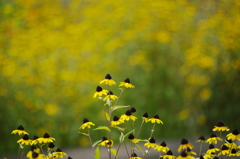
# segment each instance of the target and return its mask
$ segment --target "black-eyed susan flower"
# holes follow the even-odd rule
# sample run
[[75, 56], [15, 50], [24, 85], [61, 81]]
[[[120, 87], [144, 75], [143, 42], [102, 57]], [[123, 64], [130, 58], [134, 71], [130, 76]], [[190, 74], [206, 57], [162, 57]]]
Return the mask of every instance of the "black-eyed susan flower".
[[103, 87], [97, 86], [96, 91], [97, 92], [95, 92], [93, 97], [96, 98], [97, 96], [102, 97], [103, 95], [107, 95], [108, 91], [104, 89], [101, 88]]
[[148, 118], [148, 114], [149, 113], [145, 112], [142, 117], [142, 118], [146, 123], [150, 120]]
[[19, 125], [17, 129], [12, 131], [11, 134], [12, 134], [25, 135], [23, 134], [30, 135], [23, 129], [25, 128], [21, 125]]
[[198, 139], [197, 142], [205, 142], [205, 138], [202, 134]]
[[43, 143], [49, 143], [54, 141], [56, 139], [52, 137], [47, 133], [44, 133], [43, 137], [38, 138], [38, 140], [40, 144]]
[[29, 159], [45, 159], [45, 155], [37, 153], [38, 152], [33, 152], [32, 154], [32, 158]]
[[114, 85], [117, 83], [113, 80], [112, 79], [112, 78], [110, 74], [108, 74], [106, 75], [104, 80], [100, 81], [100, 84], [104, 84], [103, 83], [110, 86], [114, 84]]
[[39, 138], [37, 135], [34, 135], [31, 145], [35, 145], [39, 143], [39, 140], [38, 142]]
[[59, 148], [57, 148], [56, 152], [53, 152], [52, 154], [54, 158], [64, 158], [62, 157], [66, 156], [68, 155], [64, 152], [61, 152], [63, 151]]
[[194, 146], [190, 143], [189, 143], [187, 139], [183, 138], [181, 141], [181, 143], [178, 149], [178, 152], [182, 151], [184, 149], [190, 148], [191, 150]]
[[219, 152], [218, 156], [223, 155], [228, 156], [230, 153], [231, 152], [229, 148], [225, 145], [223, 145], [220, 152]]
[[232, 149], [230, 155], [228, 156], [240, 156], [240, 153], [235, 150], [237, 149]]
[[220, 149], [216, 148], [215, 147], [212, 143], [211, 145], [210, 143], [209, 148], [206, 153], [208, 154], [217, 153], [215, 152], [220, 151]]
[[240, 135], [238, 130], [236, 129], [235, 129], [231, 132], [233, 133], [230, 133], [226, 136], [229, 141], [231, 138], [232, 141], [237, 140], [239, 140], [240, 142]]
[[116, 116], [114, 116], [112, 121], [111, 122], [111, 126], [115, 126], [119, 125], [123, 123], [122, 120], [121, 120]]
[[105, 96], [103, 100], [105, 101], [108, 100], [117, 100], [119, 98], [115, 95], [114, 95], [112, 91], [109, 91], [106, 96], [106, 98]]
[[133, 134], [131, 134], [128, 136], [128, 140], [129, 139], [134, 143], [138, 143], [140, 141], [136, 138], [135, 138]]
[[112, 147], [114, 143], [112, 140], [108, 140], [106, 137], [102, 137], [102, 140], [98, 145], [109, 147]]
[[141, 157], [137, 157], [137, 154], [135, 153], [133, 153], [129, 159], [143, 159]]
[[28, 135], [26, 133], [22, 138], [17, 141], [17, 143], [19, 143], [23, 145], [30, 145], [32, 141], [33, 140], [30, 140]]
[[131, 120], [130, 119], [134, 121], [138, 118], [134, 116], [133, 116], [130, 110], [127, 110], [125, 114], [121, 115], [120, 119], [123, 123], [125, 120], [127, 121]]
[[196, 152], [193, 151], [189, 148], [187, 148], [186, 151], [189, 155], [195, 155], [196, 156], [197, 155]]
[[149, 119], [150, 122], [151, 120], [151, 123], [156, 123], [161, 124], [159, 123], [163, 124], [163, 122], [159, 119], [159, 115], [157, 114], [155, 115], [154, 116], [154, 117]]
[[214, 153], [210, 153], [212, 154], [207, 153], [203, 156], [204, 158], [205, 159], [212, 159], [217, 155]]
[[237, 149], [238, 148], [236, 144], [237, 143], [232, 142], [231, 138], [230, 140], [225, 139], [227, 140], [225, 141], [224, 145], [225, 145], [230, 149]]
[[40, 149], [33, 145], [32, 145], [29, 152], [27, 153], [26, 157], [31, 159], [32, 158], [32, 154], [33, 152], [40, 153]]
[[176, 158], [179, 159], [194, 159], [194, 157], [189, 155], [185, 152], [185, 151], [184, 149], [181, 153], [181, 155]]
[[162, 159], [176, 159], [176, 156], [173, 156], [173, 154], [171, 150], [168, 150], [166, 154], [166, 155], [162, 156], [161, 155]]
[[133, 107], [129, 109], [131, 113], [135, 113], [136, 112], [136, 108]]
[[79, 129], [85, 129], [87, 127], [89, 129], [92, 127], [90, 126], [95, 126], [95, 124], [91, 122], [86, 118], [83, 119], [83, 124], [81, 125]]
[[121, 86], [125, 86], [127, 88], [135, 88], [135, 86], [130, 83], [130, 79], [128, 78], [127, 78], [123, 81], [125, 82], [120, 82], [119, 88]]
[[209, 138], [205, 141], [209, 144], [213, 144], [211, 143], [217, 144], [218, 141], [222, 141], [222, 139], [221, 138], [216, 136], [216, 134], [212, 133], [210, 137], [211, 138]]
[[152, 136], [151, 139], [146, 143], [143, 145], [149, 148], [154, 148], [159, 145], [156, 144], [156, 143], [154, 138]]
[[218, 121], [216, 126], [213, 126], [215, 127], [211, 130], [216, 131], [229, 131], [230, 129], [226, 126], [223, 125], [225, 124], [221, 121]]
[[170, 150], [167, 146], [166, 142], [164, 141], [162, 142], [160, 142], [162, 143], [154, 148], [158, 151], [161, 151], [165, 153], [166, 153]]

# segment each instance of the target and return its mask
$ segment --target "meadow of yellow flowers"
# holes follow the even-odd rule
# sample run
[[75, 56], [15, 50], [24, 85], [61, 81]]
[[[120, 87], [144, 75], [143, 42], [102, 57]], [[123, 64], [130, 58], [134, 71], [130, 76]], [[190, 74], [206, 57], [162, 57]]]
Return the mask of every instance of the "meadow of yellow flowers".
[[[95, 124], [102, 118], [100, 109], [92, 97], [97, 83], [109, 72], [113, 78], [123, 80], [129, 76], [137, 89], [132, 90], [123, 96], [120, 104], [129, 104], [139, 109], [140, 115], [147, 111], [152, 114], [157, 111], [160, 116], [167, 123], [160, 132], [163, 137], [181, 137], [180, 134], [199, 135], [198, 130], [207, 125], [212, 126], [217, 120], [222, 120], [230, 126], [237, 126], [235, 118], [239, 115], [240, 107], [239, 93], [240, 89], [240, 1], [236, 0], [200, 0], [180, 0], [176, 1], [162, 0], [134, 0], [130, 1], [120, 0], [116, 1], [102, 0], [2, 0], [0, 4], [0, 108], [1, 137], [0, 153], [15, 151], [18, 145], [9, 143], [10, 133], [17, 125], [23, 125], [32, 134], [43, 135], [46, 131], [56, 138], [59, 145], [72, 146], [85, 146], [89, 144], [84, 136], [79, 136], [77, 131], [84, 116], [96, 116]], [[121, 92], [117, 89], [113, 93]], [[169, 131], [174, 132], [169, 136]]]

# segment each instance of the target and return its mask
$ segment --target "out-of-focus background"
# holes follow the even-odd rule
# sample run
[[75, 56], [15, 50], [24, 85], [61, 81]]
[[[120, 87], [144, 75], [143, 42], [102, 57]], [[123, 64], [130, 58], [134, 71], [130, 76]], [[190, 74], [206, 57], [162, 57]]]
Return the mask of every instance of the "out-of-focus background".
[[[55, 145], [62, 147], [84, 147], [89, 146], [88, 138], [78, 133], [78, 129], [84, 117], [98, 125], [103, 125], [102, 102], [93, 98], [96, 87], [108, 72], [118, 84], [128, 76], [136, 88], [125, 90], [118, 105], [131, 105], [137, 109], [136, 116], [140, 119], [144, 112], [148, 112], [150, 117], [157, 113], [164, 124], [155, 128], [154, 136], [161, 139], [176, 139], [184, 137], [197, 137], [202, 134], [209, 138], [211, 130], [218, 120], [222, 120], [231, 130], [235, 128], [240, 129], [239, 121], [240, 104], [240, 0], [234, 0], [207, 1], [185, 0], [172, 1], [166, 0], [145, 0], [120, 1], [99, 0], [0, 0], [0, 119], [1, 129], [0, 154], [17, 153], [18, 145], [18, 136], [9, 134], [21, 124], [30, 134], [30, 139], [35, 135], [41, 136], [46, 132], [56, 139]], [[140, 138], [148, 138], [152, 125], [147, 123]], [[98, 140], [104, 135], [105, 131], [98, 131], [99, 135], [92, 133], [93, 140]], [[117, 86], [113, 86], [114, 94], [119, 95], [120, 91]], [[127, 109], [123, 109], [118, 111], [115, 115], [122, 115]], [[134, 125], [139, 127], [140, 121]]]

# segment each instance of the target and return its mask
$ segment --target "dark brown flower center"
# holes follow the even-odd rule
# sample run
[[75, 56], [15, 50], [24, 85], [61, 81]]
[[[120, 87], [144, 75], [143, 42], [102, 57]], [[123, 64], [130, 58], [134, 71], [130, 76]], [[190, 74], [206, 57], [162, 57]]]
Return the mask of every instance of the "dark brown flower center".
[[129, 83], [130, 83], [130, 79], [128, 78], [127, 77], [124, 81], [124, 82]]
[[111, 75], [109, 74], [108, 73], [105, 77], [105, 79], [110, 79], [108, 80], [112, 79]]
[[96, 90], [97, 92], [101, 92], [102, 91], [102, 87], [98, 86], [97, 86]]

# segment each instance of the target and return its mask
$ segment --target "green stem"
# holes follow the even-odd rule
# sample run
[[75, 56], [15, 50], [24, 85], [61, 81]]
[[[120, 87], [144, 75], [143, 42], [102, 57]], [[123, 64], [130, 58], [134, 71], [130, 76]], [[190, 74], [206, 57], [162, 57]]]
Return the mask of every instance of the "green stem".
[[154, 123], [153, 128], [152, 127], [150, 138], [151, 138], [154, 131], [154, 130], [156, 123]]
[[136, 138], [138, 138], [138, 136], [142, 128], [143, 122], [144, 124], [144, 119], [143, 119], [138, 132]]

